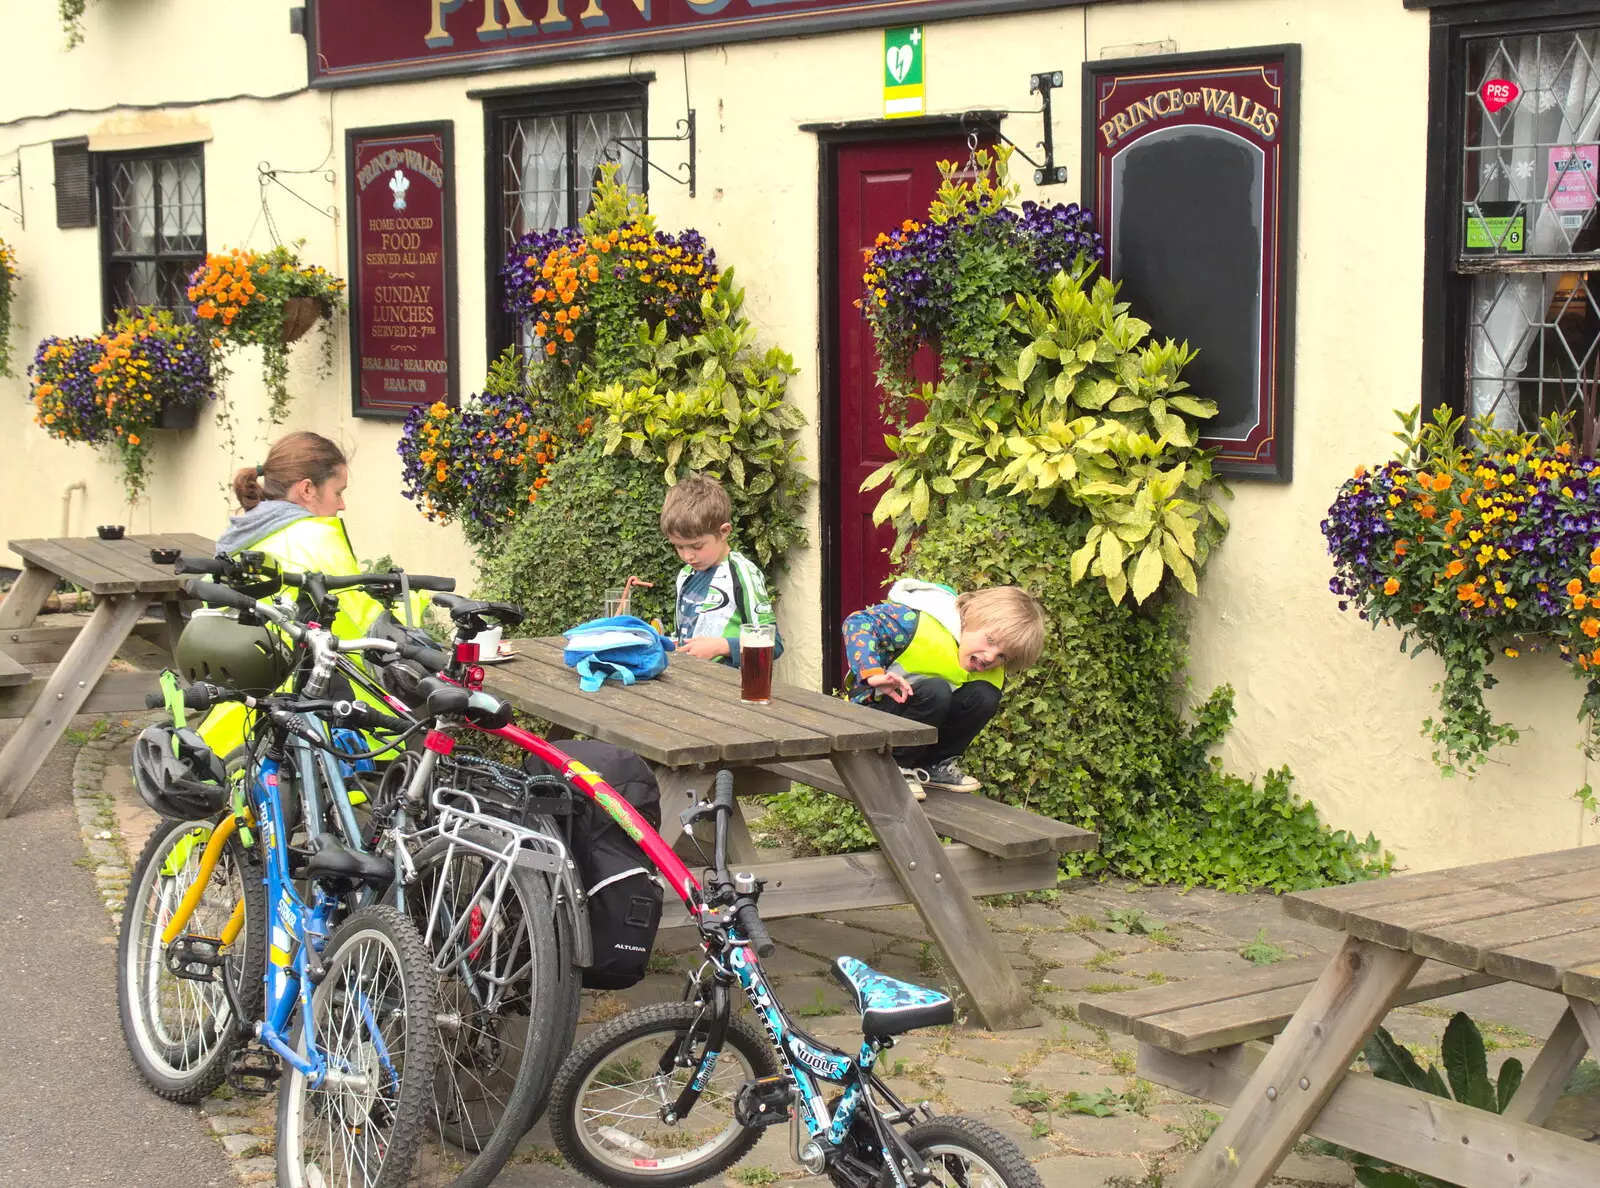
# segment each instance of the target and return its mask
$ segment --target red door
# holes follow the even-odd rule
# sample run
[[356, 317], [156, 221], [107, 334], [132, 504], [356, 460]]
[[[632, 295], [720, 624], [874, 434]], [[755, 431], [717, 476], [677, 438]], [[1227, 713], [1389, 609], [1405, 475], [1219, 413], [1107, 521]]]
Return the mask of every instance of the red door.
[[[886, 428], [881, 412], [881, 390], [875, 381], [878, 360], [870, 329], [855, 303], [862, 293], [863, 249], [870, 247], [878, 234], [896, 230], [905, 219], [923, 220], [940, 183], [938, 161], [965, 161], [969, 151], [963, 138], [952, 136], [937, 139], [844, 145], [835, 149], [834, 194], [836, 238], [832, 246], [835, 283], [829, 314], [834, 323], [834, 390], [829, 393], [836, 481], [826, 575], [828, 621], [824, 625], [826, 671], [830, 685], [845, 673], [838, 631], [843, 617], [882, 598], [891, 568], [888, 553], [895, 539], [892, 526], [874, 527], [871, 513], [883, 489], [862, 493], [860, 483], [892, 456], [883, 441]], [[937, 361], [925, 350], [916, 362], [919, 379], [933, 379]]]

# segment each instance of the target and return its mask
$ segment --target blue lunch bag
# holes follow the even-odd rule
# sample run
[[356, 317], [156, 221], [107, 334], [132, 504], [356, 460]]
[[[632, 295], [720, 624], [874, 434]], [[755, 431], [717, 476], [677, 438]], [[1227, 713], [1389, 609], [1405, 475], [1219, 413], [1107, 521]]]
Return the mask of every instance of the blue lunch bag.
[[675, 648], [675, 642], [636, 616], [623, 615], [592, 620], [565, 631], [564, 662], [578, 672], [581, 688], [586, 692], [595, 692], [609, 679], [627, 685], [657, 676], [668, 667], [667, 653]]

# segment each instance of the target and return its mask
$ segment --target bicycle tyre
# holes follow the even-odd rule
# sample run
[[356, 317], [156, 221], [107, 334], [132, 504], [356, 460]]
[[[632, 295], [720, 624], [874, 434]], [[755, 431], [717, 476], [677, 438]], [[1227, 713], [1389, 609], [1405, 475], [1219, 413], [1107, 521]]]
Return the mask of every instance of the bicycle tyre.
[[[535, 1119], [545, 1100], [574, 1025], [558, 998], [563, 980], [551, 899], [545, 879], [535, 870], [512, 864], [495, 927], [509, 920], [514, 951], [473, 959], [470, 950], [482, 948], [482, 936], [457, 938], [447, 954], [439, 952], [461, 910], [471, 910], [492, 871], [492, 861], [457, 846], [448, 875], [457, 885], [445, 889], [441, 919], [429, 935], [429, 918], [435, 889], [452, 843], [448, 837], [436, 837], [423, 846], [413, 860], [419, 875], [406, 900], [410, 917], [430, 953], [440, 980], [440, 1012], [456, 1026], [441, 1028], [441, 1055], [434, 1093], [434, 1124], [441, 1138], [473, 1157], [452, 1183], [455, 1188], [482, 1188], [493, 1181]], [[461, 969], [502, 974], [521, 965], [526, 971], [496, 1011], [485, 1010]], [[487, 829], [465, 829], [461, 836], [496, 851], [502, 843]], [[485, 1067], [496, 1052], [510, 1055], [505, 1065]], [[499, 1096], [468, 1099], [475, 1090]], [[565, 1045], [559, 1034], [563, 1027], [569, 1028]]]
[[[944, 1188], [984, 1182], [1011, 1188], [1043, 1188], [1041, 1178], [1016, 1143], [988, 1124], [960, 1115], [941, 1115], [919, 1124], [905, 1133], [904, 1139], [928, 1164], [934, 1175], [933, 1184]], [[990, 1175], [981, 1180], [971, 1175], [974, 1161], [986, 1167]], [[880, 1188], [891, 1183], [892, 1178], [885, 1168], [880, 1175]]]
[[[324, 951], [325, 976], [312, 995], [312, 1019], [300, 1018], [292, 1041], [296, 1051], [307, 1053], [306, 1030], [312, 1030], [331, 1067], [362, 1070], [379, 1081], [386, 1070], [398, 1087], [385, 1096], [381, 1083], [375, 1088], [325, 1085], [312, 1089], [305, 1074], [287, 1063], [280, 1086], [277, 1125], [278, 1184], [286, 1188], [317, 1188], [348, 1183], [338, 1169], [356, 1166], [365, 1170], [359, 1188], [404, 1188], [427, 1127], [439, 1050], [437, 978], [430, 958], [410, 921], [393, 908], [377, 906], [359, 909], [335, 930]], [[336, 1129], [364, 1147], [357, 1156], [332, 1154]], [[366, 979], [368, 968], [381, 962], [393, 967], [388, 980]], [[326, 1131], [331, 1173], [322, 1171], [320, 1136]], [[372, 1024], [380, 1019], [381, 1047], [374, 1041]], [[368, 1039], [351, 1044], [351, 1032]]]
[[[612, 1058], [634, 1044], [660, 1037], [663, 1043], [677, 1043], [685, 1033], [701, 1037], [706, 1029], [705, 1009], [691, 1002], [660, 1003], [633, 1011], [607, 1022], [575, 1048], [559, 1070], [551, 1097], [549, 1123], [553, 1140], [568, 1163], [590, 1179], [615, 1188], [683, 1188], [723, 1172], [746, 1156], [762, 1135], [760, 1130], [741, 1127], [732, 1116], [733, 1099], [739, 1084], [748, 1079], [779, 1075], [779, 1066], [769, 1040], [742, 1017], [731, 1017], [720, 1061], [690, 1118], [700, 1115], [708, 1105], [727, 1104], [729, 1124], [715, 1136], [716, 1147], [697, 1157], [674, 1154], [662, 1160], [635, 1150], [627, 1160], [616, 1137], [606, 1140], [618, 1154], [606, 1161], [596, 1153], [603, 1149], [584, 1125], [585, 1111], [600, 1111], [585, 1104], [585, 1093]], [[674, 1096], [693, 1069], [677, 1069], [669, 1092]], [[723, 1075], [735, 1053], [746, 1067], [732, 1079]], [[624, 1092], [626, 1087], [614, 1081], [598, 1088], [603, 1092]], [[621, 1067], [636, 1072], [624, 1060]], [[702, 1041], [692, 1049], [698, 1054]], [[650, 1104], [659, 1104], [659, 1094]]]
[[210, 822], [162, 819], [141, 851], [130, 880], [118, 939], [117, 984], [119, 1015], [125, 1041], [139, 1074], [158, 1096], [170, 1101], [193, 1104], [221, 1085], [232, 1053], [247, 1042], [264, 993], [265, 890], [259, 863], [234, 834], [225, 843], [208, 888], [192, 916], [190, 930], [217, 936], [239, 901], [246, 907], [243, 926], [229, 952], [223, 975], [232, 978], [236, 995], [251, 1018], [235, 1019], [220, 982], [207, 984], [179, 979], [166, 969], [161, 933], [198, 871], [201, 853], [214, 825]]

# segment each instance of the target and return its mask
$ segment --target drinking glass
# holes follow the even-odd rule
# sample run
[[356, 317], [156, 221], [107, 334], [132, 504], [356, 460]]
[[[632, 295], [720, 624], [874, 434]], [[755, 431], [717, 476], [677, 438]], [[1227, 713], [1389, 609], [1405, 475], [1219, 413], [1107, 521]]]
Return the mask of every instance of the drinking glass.
[[762, 624], [745, 624], [740, 627], [740, 649], [741, 699], [744, 703], [765, 705], [771, 703], [772, 671], [776, 639], [775, 626]]
[[625, 613], [628, 592], [624, 587], [607, 588], [604, 595], [604, 617], [614, 617]]

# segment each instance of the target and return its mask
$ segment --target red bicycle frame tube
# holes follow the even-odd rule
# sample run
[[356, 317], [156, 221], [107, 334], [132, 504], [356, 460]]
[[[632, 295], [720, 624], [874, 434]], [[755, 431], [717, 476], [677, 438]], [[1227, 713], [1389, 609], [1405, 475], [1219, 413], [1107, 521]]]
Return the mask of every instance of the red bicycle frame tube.
[[682, 900], [692, 916], [699, 915], [708, 910], [701, 895], [700, 885], [683, 862], [645, 818], [598, 774], [538, 736], [515, 725], [484, 732], [506, 740], [531, 753], [561, 772], [562, 776], [589, 796], [640, 846], [656, 868]]

